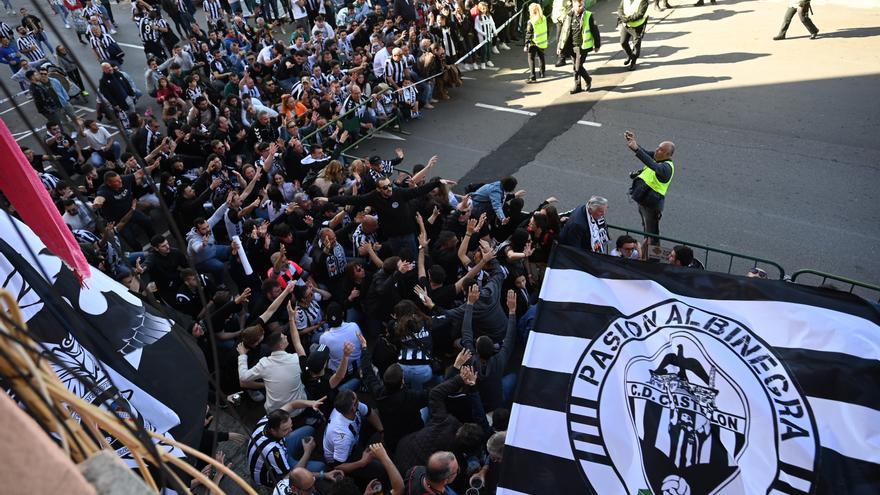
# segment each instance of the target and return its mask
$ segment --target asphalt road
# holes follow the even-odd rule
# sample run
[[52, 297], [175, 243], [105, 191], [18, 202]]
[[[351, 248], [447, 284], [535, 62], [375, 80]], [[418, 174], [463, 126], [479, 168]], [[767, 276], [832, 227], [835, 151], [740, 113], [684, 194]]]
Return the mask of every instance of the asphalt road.
[[[452, 92], [453, 97], [407, 127], [413, 134], [401, 137], [386, 133], [361, 145], [356, 153], [390, 155], [399, 145], [408, 152], [404, 168], [440, 154], [439, 174], [468, 183], [514, 174], [527, 191], [528, 207], [548, 196], [558, 197], [561, 210], [574, 207], [595, 193], [611, 200], [609, 223], [638, 229], [637, 207], [627, 199], [628, 173], [639, 165], [623, 143], [622, 131], [633, 128], [641, 145], [651, 149], [662, 139], [676, 142], [676, 174], [661, 224], [663, 235], [774, 260], [790, 270], [812, 268], [875, 283], [880, 282], [880, 259], [873, 253], [880, 240], [880, 217], [876, 209], [880, 168], [880, 10], [814, 1], [814, 19], [823, 36], [810, 41], [796, 17], [785, 41], [772, 42], [786, 6], [785, 1], [721, 0], [717, 5], [685, 6], [662, 12], [650, 11], [651, 19], [637, 71], [625, 71], [615, 26], [615, 4], [604, 0], [593, 9], [603, 35], [602, 50], [588, 57], [587, 68], [594, 78], [592, 92], [570, 95], [570, 66], [553, 68], [554, 55], [548, 54], [548, 78], [537, 84], [526, 85], [526, 60], [520, 46], [493, 56], [498, 68], [465, 73], [465, 86]], [[121, 27], [116, 37], [127, 53], [124, 68], [142, 85], [145, 59], [126, 3], [113, 8]], [[97, 77], [100, 71], [91, 54], [56, 17], [49, 16], [65, 44], [82, 58], [87, 76]], [[39, 145], [8, 101], [1, 104], [0, 115], [23, 145]], [[31, 116], [39, 116], [26, 97], [15, 100]], [[90, 104], [78, 110], [86, 118], [95, 114]], [[1, 16], [11, 25], [18, 16]], [[50, 42], [60, 38], [50, 31]]]

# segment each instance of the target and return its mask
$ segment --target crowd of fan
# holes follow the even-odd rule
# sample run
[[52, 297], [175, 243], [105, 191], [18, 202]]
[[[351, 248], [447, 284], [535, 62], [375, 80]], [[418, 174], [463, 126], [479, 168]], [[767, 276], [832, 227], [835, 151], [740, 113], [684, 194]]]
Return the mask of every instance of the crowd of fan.
[[[63, 46], [47, 54], [48, 38], [39, 19], [29, 13], [17, 35], [3, 29], [0, 55], [47, 120], [45, 141], [50, 153], [22, 148], [46, 184], [91, 264], [161, 306], [193, 336], [220, 382], [211, 391], [225, 404], [229, 395], [262, 405], [267, 415], [253, 427], [245, 461], [251, 482], [285, 493], [381, 493], [456, 493], [481, 485], [481, 493], [492, 493], [497, 482], [515, 377], [511, 356], [523, 345], [534, 314], [534, 294], [551, 246], [562, 227], [554, 205], [546, 203], [533, 213], [523, 212], [523, 192], [515, 192], [516, 179], [473, 185], [465, 196], [450, 191], [454, 182], [437, 178], [437, 157], [422, 165], [406, 163], [403, 149], [388, 158], [349, 159], [342, 150], [381, 125], [418, 117], [462, 81], [458, 72], [491, 65], [490, 56], [515, 36], [506, 30], [456, 67], [453, 63], [488, 37], [515, 11], [511, 4], [358, 1], [348, 4], [303, 0], [278, 7], [273, 0], [244, 5], [253, 16], [242, 15], [240, 2], [205, 1], [206, 30], [195, 21], [189, 1], [132, 2], [132, 13], [149, 56], [143, 92], [123, 68], [124, 52], [112, 37], [116, 27], [109, 5], [87, 2], [63, 16], [90, 45], [100, 66], [97, 119], [79, 122], [70, 100], [87, 96], [78, 65]], [[170, 208], [169, 226], [178, 228], [185, 241], [181, 246], [155, 231], [163, 210], [160, 199]], [[131, 148], [99, 123], [105, 117], [129, 135]], [[154, 98], [161, 115], [137, 111], [138, 98]], [[216, 434], [217, 440], [242, 440], [238, 435]]]

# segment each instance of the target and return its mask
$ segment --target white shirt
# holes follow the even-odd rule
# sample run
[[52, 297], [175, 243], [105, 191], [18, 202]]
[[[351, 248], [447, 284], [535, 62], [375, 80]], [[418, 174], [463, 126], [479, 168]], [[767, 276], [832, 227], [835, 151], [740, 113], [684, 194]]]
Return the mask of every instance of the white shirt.
[[261, 49], [256, 59], [261, 63], [266, 64], [274, 58], [272, 50], [272, 46], [268, 46]]
[[373, 65], [373, 70], [376, 77], [380, 79], [384, 79], [385, 65], [386, 60], [390, 57], [390, 54], [386, 47], [377, 52], [374, 56]]
[[[251, 369], [247, 369], [247, 355], [239, 355], [238, 362], [239, 380], [254, 380], [262, 378], [265, 385], [266, 396], [265, 408], [268, 413], [280, 408], [285, 404], [294, 400], [303, 400], [308, 399], [301, 378], [301, 367], [298, 355], [289, 353], [285, 351], [274, 351], [269, 356], [261, 358], [259, 362]], [[298, 416], [303, 409], [295, 409], [291, 412], [291, 416]]]
[[361, 348], [358, 336], [360, 329], [357, 323], [351, 322], [344, 322], [338, 327], [330, 327], [327, 332], [322, 334], [319, 340], [320, 344], [327, 345], [329, 352], [329, 360], [328, 367], [335, 372], [341, 363], [344, 351], [344, 346], [346, 342], [353, 343], [354, 349], [349, 359], [348, 370], [353, 369], [353, 363], [360, 359]]
[[98, 151], [104, 148], [113, 139], [110, 133], [105, 127], [98, 125], [98, 131], [93, 133], [90, 129], [84, 129], [84, 135], [88, 144], [94, 151]]
[[369, 414], [369, 409], [364, 403], [358, 402], [357, 411], [354, 419], [350, 420], [334, 408], [331, 413], [329, 423], [326, 429], [323, 442], [325, 461], [330, 464], [346, 462], [358, 441], [363, 419]]

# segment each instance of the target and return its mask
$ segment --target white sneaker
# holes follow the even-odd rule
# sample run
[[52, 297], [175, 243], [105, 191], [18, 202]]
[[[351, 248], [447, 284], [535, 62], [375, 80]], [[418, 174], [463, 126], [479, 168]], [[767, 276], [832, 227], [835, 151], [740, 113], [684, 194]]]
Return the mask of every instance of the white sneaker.
[[495, 64], [491, 61], [487, 61], [486, 64], [489, 67], [495, 67]]
[[491, 50], [492, 50], [492, 53], [497, 54], [501, 53], [500, 52], [496, 46], [493, 46]]
[[479, 66], [480, 69], [486, 69], [487, 64], [485, 63], [480, 63]]
[[117, 30], [115, 29], [111, 29], [110, 32], [110, 34], [116, 34], [117, 32]]
[[459, 65], [459, 69], [461, 73], [467, 72], [471, 70], [469, 66], [467, 66], [469, 65], [464, 63]]
[[501, 43], [500, 46], [501, 49], [505, 50], [509, 50], [511, 49], [510, 46], [505, 43]]
[[478, 68], [476, 63], [471, 63], [467, 64], [464, 65], [467, 65], [469, 71], [477, 70], [477, 68]]
[[65, 27], [66, 29], [70, 29], [71, 28], [70, 24], [66, 23], [65, 22]]

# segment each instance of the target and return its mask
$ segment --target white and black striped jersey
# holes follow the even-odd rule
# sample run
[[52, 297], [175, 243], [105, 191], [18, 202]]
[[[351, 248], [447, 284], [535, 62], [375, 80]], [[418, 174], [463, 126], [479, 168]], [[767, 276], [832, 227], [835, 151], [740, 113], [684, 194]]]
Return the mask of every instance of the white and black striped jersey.
[[351, 239], [352, 237], [353, 252], [355, 256], [358, 256], [358, 248], [365, 243], [372, 244], [378, 242], [378, 238], [376, 232], [370, 233], [364, 233], [361, 223], [355, 230], [352, 234]]
[[10, 40], [10, 41], [14, 39], [15, 32], [9, 25], [2, 21], [0, 21], [0, 36], [5, 37]]
[[207, 19], [209, 23], [215, 24], [222, 19], [223, 15], [223, 11], [222, 6], [220, 0], [206, 0], [203, 5], [205, 10]]
[[[304, 85], [303, 87], [302, 81], [298, 81], [298, 82], [294, 84], [291, 90], [291, 95], [297, 100], [301, 99], [305, 90]], [[313, 94], [315, 90], [311, 89], [309, 91], [309, 95]], [[312, 80], [312, 84], [314, 88], [314, 83]]]
[[156, 27], [155, 22], [147, 17], [142, 17], [138, 22], [138, 26], [140, 38], [144, 43], [151, 42], [156, 42], [160, 40], [160, 34]]
[[[45, 58], [45, 54], [36, 41], [32, 33], [22, 36], [16, 40], [16, 45], [19, 51], [27, 57], [30, 62], [33, 62], [41, 60]], [[24, 52], [29, 49], [31, 51]]]
[[240, 96], [248, 94], [253, 98], [260, 99], [261, 94], [258, 88], [257, 89], [256, 85], [251, 86], [245, 85], [240, 88]]
[[267, 434], [268, 417], [264, 416], [257, 424], [248, 444], [248, 465], [254, 480], [263, 486], [274, 486], [278, 481], [286, 476], [293, 468], [288, 461], [286, 448], [282, 440], [276, 440]]
[[418, 91], [415, 85], [410, 85], [403, 88], [400, 96], [401, 100], [405, 102], [410, 105], [414, 105], [417, 99]]
[[394, 81], [398, 85], [402, 84], [402, 83], [407, 71], [406, 63], [402, 60], [396, 60], [390, 57], [385, 61], [384, 71], [384, 75], [386, 79]]
[[104, 21], [103, 12], [99, 4], [93, 3], [92, 5], [83, 9], [83, 16], [87, 19], [93, 16], [97, 16], [99, 20]]
[[216, 72], [222, 74], [229, 72], [229, 70], [225, 62], [222, 57], [218, 58], [212, 57], [209, 65], [210, 67], [210, 76], [211, 80], [216, 80], [214, 73]]
[[321, 89], [328, 85], [330, 81], [328, 80], [326, 75], [322, 74], [317, 76], [315, 75], [310, 76], [311, 83], [313, 88], [315, 88], [320, 92], [322, 92]]
[[401, 338], [399, 355], [399, 364], [426, 364], [431, 362], [432, 358], [432, 349], [433, 345], [431, 333], [427, 328], [423, 327], [417, 332], [407, 335]]
[[194, 102], [197, 98], [203, 95], [203, 89], [197, 85], [193, 87], [189, 85], [185, 91], [185, 99], [189, 100]]
[[90, 36], [89, 41], [91, 48], [96, 51], [102, 60], [108, 60], [111, 58], [109, 52], [109, 46], [116, 41], [108, 34], [103, 34], [99, 37], [92, 35]]
[[343, 113], [349, 111], [353, 108], [358, 107], [358, 109], [353, 113], [359, 118], [363, 118], [365, 113], [367, 109], [367, 104], [368, 98], [361, 95], [360, 99], [356, 100], [350, 95], [346, 97], [342, 104], [342, 109]]

